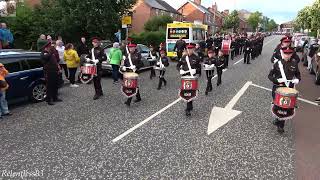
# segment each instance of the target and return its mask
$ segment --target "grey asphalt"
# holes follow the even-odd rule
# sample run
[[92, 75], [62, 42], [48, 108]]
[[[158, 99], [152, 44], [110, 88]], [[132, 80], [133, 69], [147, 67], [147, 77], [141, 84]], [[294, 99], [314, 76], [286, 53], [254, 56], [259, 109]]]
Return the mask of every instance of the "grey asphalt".
[[125, 100], [120, 91], [120, 85], [113, 85], [111, 78], [104, 78], [102, 83], [105, 96], [97, 101], [93, 101], [93, 85], [82, 85], [78, 88], [63, 87], [60, 91], [60, 96], [64, 101], [54, 106], [48, 106], [44, 103], [16, 106], [12, 111], [15, 115], [3, 119], [0, 123], [0, 179], [11, 179], [1, 175], [4, 170], [16, 172], [26, 170], [30, 171], [43, 170], [43, 175], [37, 179], [268, 179], [294, 179], [294, 147], [292, 123], [288, 122], [283, 135], [279, 135], [271, 122], [272, 118], [270, 111], [271, 94], [267, 91], [251, 86], [240, 99], [233, 109], [243, 111], [240, 115], [210, 135], [206, 135], [211, 109], [215, 106], [224, 107], [248, 80], [271, 89], [272, 84], [267, 78], [271, 65], [270, 58], [273, 50], [281, 38], [277, 36], [266, 38], [263, 54], [250, 65], [246, 65], [241, 62], [233, 65], [238, 60], [230, 61], [229, 68], [223, 75], [221, 86], [217, 87], [215, 78], [213, 92], [207, 96], [204, 95], [205, 85], [205, 76], [200, 77], [201, 84], [200, 95], [194, 102], [194, 110], [191, 117], [185, 117], [184, 110], [187, 104], [181, 101], [171, 107], [142, 126], [113, 144], [113, 139], [174, 101], [178, 98], [179, 79], [178, 72], [175, 68], [176, 63], [171, 63], [166, 74], [168, 85], [161, 90], [156, 90], [159, 79], [149, 80], [149, 70], [140, 74], [141, 95], [143, 99], [141, 103], [132, 103], [130, 109], [123, 104]]

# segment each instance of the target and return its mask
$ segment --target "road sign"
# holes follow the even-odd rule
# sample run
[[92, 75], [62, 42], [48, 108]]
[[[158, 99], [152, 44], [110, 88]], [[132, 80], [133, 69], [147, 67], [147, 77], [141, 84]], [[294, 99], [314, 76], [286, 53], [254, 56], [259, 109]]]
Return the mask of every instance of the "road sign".
[[122, 25], [131, 25], [132, 24], [132, 20], [131, 16], [124, 16], [122, 19]]

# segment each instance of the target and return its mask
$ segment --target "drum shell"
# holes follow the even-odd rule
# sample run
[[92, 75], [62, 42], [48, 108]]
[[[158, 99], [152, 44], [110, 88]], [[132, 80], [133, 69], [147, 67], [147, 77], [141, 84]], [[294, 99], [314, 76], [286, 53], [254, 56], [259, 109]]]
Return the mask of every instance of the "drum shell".
[[297, 94], [287, 94], [277, 91], [275, 93], [275, 97], [273, 102], [276, 106], [286, 109], [290, 109], [295, 108], [296, 103], [297, 99]]
[[223, 40], [222, 43], [222, 47], [221, 47], [223, 54], [228, 55], [230, 52], [231, 41], [229, 40]]
[[138, 87], [138, 76], [126, 76], [126, 74], [124, 74], [123, 79], [123, 87], [129, 88], [133, 89]]
[[181, 85], [180, 89], [183, 90], [198, 90], [198, 79], [196, 78], [182, 78], [181, 81]]
[[86, 64], [82, 66], [81, 67], [81, 72], [84, 74], [96, 75], [97, 73], [97, 67], [95, 65], [91, 64]]
[[283, 108], [276, 105], [272, 105], [272, 110], [271, 108], [272, 113], [277, 119], [282, 120], [287, 120], [292, 119], [295, 115], [295, 109], [293, 108]]

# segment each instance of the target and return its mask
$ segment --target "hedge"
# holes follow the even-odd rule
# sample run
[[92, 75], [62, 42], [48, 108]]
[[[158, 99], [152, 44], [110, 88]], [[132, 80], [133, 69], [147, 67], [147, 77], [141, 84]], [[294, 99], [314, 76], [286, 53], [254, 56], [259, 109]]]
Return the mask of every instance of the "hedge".
[[132, 39], [134, 43], [148, 45], [146, 46], [152, 45], [157, 46], [161, 43], [166, 41], [166, 32], [164, 31], [154, 31], [152, 32], [143, 32], [140, 34], [134, 34], [130, 36]]

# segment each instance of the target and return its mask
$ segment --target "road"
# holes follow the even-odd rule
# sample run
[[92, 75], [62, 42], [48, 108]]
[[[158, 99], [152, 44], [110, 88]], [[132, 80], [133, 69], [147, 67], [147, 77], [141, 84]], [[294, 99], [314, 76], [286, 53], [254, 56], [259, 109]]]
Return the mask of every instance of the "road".
[[[161, 90], [157, 90], [158, 79], [151, 81], [148, 77], [150, 72], [144, 72], [140, 76], [142, 103], [132, 103], [130, 109], [124, 105], [125, 99], [119, 91], [121, 85], [113, 85], [111, 79], [103, 79], [103, 88], [105, 96], [97, 101], [93, 101], [93, 85], [82, 85], [76, 89], [65, 87], [60, 90], [60, 96], [64, 101], [52, 107], [42, 103], [17, 106], [12, 110], [15, 115], [0, 122], [0, 170], [19, 172], [25, 170], [30, 171], [41, 170], [41, 179], [184, 179], [293, 179], [297, 177], [296, 170], [296, 151], [293, 121], [287, 122], [284, 135], [279, 135], [271, 122], [272, 118], [270, 111], [271, 94], [268, 90], [272, 85], [267, 76], [272, 65], [270, 59], [273, 49], [279, 42], [281, 36], [272, 36], [265, 39], [265, 45], [262, 55], [250, 65], [243, 64], [240, 57], [229, 63], [229, 69], [223, 73], [222, 85], [218, 87], [214, 86], [212, 94], [204, 96], [205, 84], [205, 76], [200, 77], [200, 95], [194, 103], [194, 110], [191, 117], [186, 117], [184, 111], [186, 104], [178, 98], [179, 78], [178, 73], [175, 69], [175, 63], [171, 63], [165, 76], [169, 84]], [[213, 107], [225, 107], [232, 99], [234, 103], [233, 110], [243, 112], [208, 135], [208, 124]], [[257, 86], [248, 86], [241, 96], [235, 96], [249, 80]], [[310, 106], [315, 109], [308, 113], [318, 113], [314, 105], [301, 101], [299, 110], [305, 107]]]

